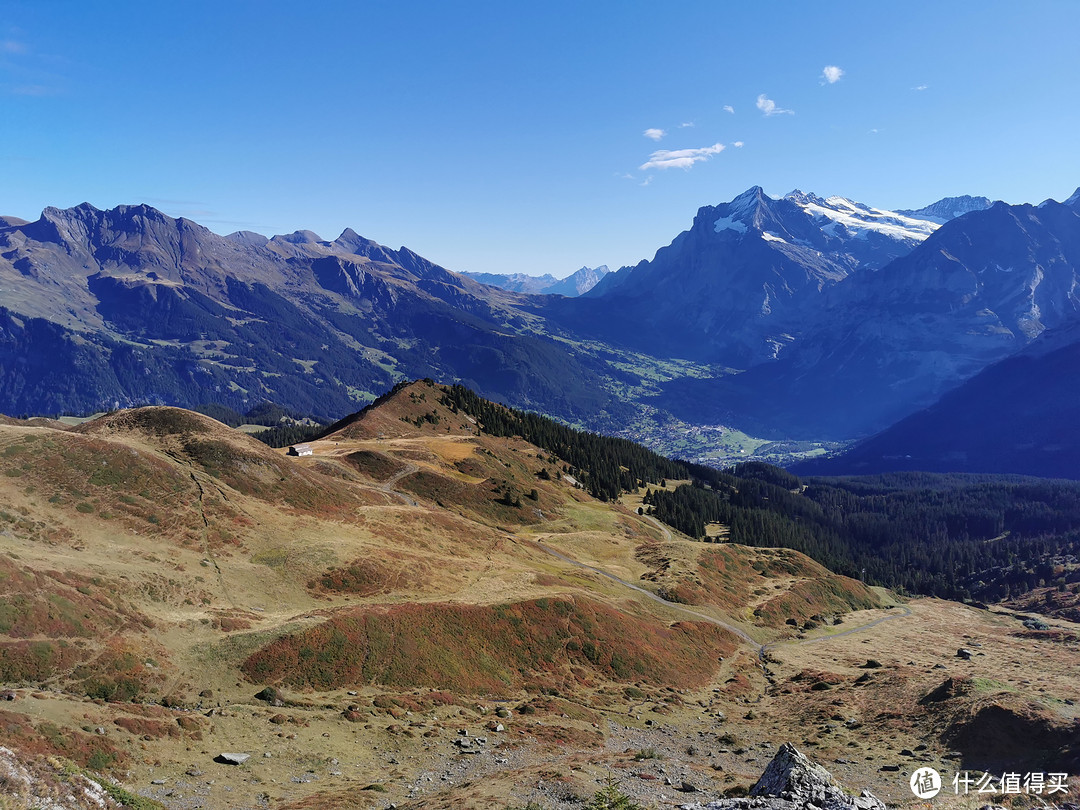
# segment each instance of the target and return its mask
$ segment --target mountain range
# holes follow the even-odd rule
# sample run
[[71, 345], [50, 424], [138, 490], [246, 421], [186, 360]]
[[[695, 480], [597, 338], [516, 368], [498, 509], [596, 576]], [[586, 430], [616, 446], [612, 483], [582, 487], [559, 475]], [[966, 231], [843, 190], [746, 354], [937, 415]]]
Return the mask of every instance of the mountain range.
[[220, 236], [189, 220], [172, 218], [146, 205], [46, 209], [37, 221], [0, 218], [0, 411], [17, 414], [79, 412], [141, 404], [222, 405], [244, 412], [266, 400], [329, 421], [366, 403], [398, 379], [429, 377], [466, 384], [491, 399], [556, 416], [573, 424], [660, 442], [660, 431], [721, 424], [773, 439], [848, 440], [868, 436], [927, 406], [980, 371], [1024, 349], [1045, 330], [1068, 326], [1077, 318], [1080, 251], [1080, 197], [1025, 206], [959, 196], [903, 213], [798, 191], [777, 199], [754, 187], [727, 203], [700, 208], [691, 226], [649, 260], [608, 274], [584, 268], [562, 282], [584, 292], [573, 297], [522, 291], [548, 282], [500, 276], [504, 289], [443, 268], [404, 248], [391, 250], [348, 229], [332, 241], [305, 230], [269, 238], [249, 231]]
[[610, 271], [605, 264], [595, 268], [583, 267], [563, 279], [559, 279], [549, 274], [534, 276], [519, 273], [511, 274], [502, 274], [462, 271], [461, 275], [469, 277], [484, 284], [515, 292], [550, 295], [555, 294], [573, 297], [586, 293], [594, 287]]
[[123, 206], [104, 212], [86, 204], [68, 210], [46, 209], [35, 223], [9, 219], [0, 230], [0, 390], [0, 410], [17, 413], [79, 412], [144, 403], [194, 405], [214, 401], [242, 411], [266, 399], [328, 420], [352, 411], [403, 377], [430, 376], [465, 381], [486, 393], [573, 419], [620, 409], [598, 377], [603, 368], [586, 355], [570, 352], [547, 335], [540, 319], [521, 308], [524, 298], [452, 273], [403, 248], [395, 252], [347, 230], [331, 242], [305, 230], [269, 239], [246, 231], [222, 237], [187, 219], [173, 219], [146, 205]]

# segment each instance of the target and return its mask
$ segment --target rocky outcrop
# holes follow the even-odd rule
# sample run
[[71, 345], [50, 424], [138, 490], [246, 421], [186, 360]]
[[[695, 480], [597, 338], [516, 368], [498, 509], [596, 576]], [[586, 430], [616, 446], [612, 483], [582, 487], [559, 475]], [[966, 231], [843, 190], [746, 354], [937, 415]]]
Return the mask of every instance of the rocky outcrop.
[[789, 743], [784, 743], [746, 798], [719, 799], [703, 804], [697, 803], [682, 805], [682, 810], [791, 810], [814, 808], [821, 810], [886, 810], [886, 805], [865, 789], [859, 797], [852, 797], [836, 782], [828, 771], [811, 761]]

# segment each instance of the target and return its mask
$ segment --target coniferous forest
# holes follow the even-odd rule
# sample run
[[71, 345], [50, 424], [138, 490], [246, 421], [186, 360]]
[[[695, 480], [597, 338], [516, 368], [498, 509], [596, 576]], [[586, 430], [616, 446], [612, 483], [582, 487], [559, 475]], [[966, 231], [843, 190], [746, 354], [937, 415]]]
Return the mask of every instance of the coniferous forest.
[[[592, 496], [613, 501], [622, 493], [646, 486], [647, 513], [695, 539], [706, 538], [706, 524], [715, 523], [728, 527], [727, 541], [756, 546], [793, 548], [838, 572], [905, 592], [957, 599], [997, 601], [1043, 586], [1076, 587], [1080, 577], [1075, 561], [1080, 555], [1080, 482], [1015, 476], [903, 473], [866, 477], [801, 479], [782, 469], [754, 461], [722, 471], [666, 458], [630, 441], [574, 430], [549, 418], [491, 403], [457, 384], [441, 398], [444, 405], [475, 417], [485, 433], [498, 436], [519, 436], [557, 457]], [[692, 481], [671, 490], [658, 487], [666, 479]]]

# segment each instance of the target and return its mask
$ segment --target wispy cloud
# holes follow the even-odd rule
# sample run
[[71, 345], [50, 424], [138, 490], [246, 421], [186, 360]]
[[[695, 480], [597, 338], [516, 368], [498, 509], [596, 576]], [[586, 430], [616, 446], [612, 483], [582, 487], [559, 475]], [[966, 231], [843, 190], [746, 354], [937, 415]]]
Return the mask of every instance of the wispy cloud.
[[782, 114], [794, 114], [793, 110], [779, 108], [774, 101], [768, 98], [764, 93], [758, 96], [756, 103], [757, 108], [766, 116], [772, 116]]
[[695, 126], [694, 122], [684, 122], [679, 125], [679, 128], [690, 128]]
[[657, 141], [661, 140], [666, 134], [665, 130], [657, 128], [648, 128], [643, 133], [644, 137]]
[[724, 105], [722, 109], [726, 112], [730, 113], [731, 114], [735, 114], [735, 111], [732, 105]]
[[711, 146], [679, 150], [657, 150], [650, 155], [648, 161], [640, 166], [639, 170], [677, 168], [688, 169], [698, 162], [705, 161], [724, 150], [725, 146], [719, 142]]
[[26, 44], [19, 41], [9, 39], [0, 41], [0, 53], [17, 55], [28, 53], [28, 48]]
[[824, 67], [822, 74], [822, 78], [829, 84], [834, 84], [839, 81], [841, 77], [845, 75], [845, 71], [839, 67], [834, 65], [829, 65]]
[[916, 91], [924, 91], [928, 89], [928, 85], [923, 84], [913, 87], [912, 89]]
[[34, 97], [43, 97], [57, 94], [59, 91], [53, 88], [44, 85], [36, 84], [30, 84], [11, 87], [10, 92], [15, 95]]
[[732, 146], [736, 148], [741, 148], [745, 145], [743, 141], [736, 141], [732, 143]]
[[651, 184], [653, 177], [652, 175], [649, 175], [639, 185], [644, 186], [642, 187], [647, 186]]

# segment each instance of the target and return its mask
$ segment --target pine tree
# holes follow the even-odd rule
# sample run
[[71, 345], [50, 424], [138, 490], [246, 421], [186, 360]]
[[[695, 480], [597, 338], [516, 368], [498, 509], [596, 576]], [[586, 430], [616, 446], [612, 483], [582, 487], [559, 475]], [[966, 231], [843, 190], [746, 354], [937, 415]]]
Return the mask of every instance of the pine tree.
[[596, 793], [585, 807], [585, 810], [643, 810], [640, 805], [633, 801], [619, 789], [618, 782], [609, 774], [603, 787]]

